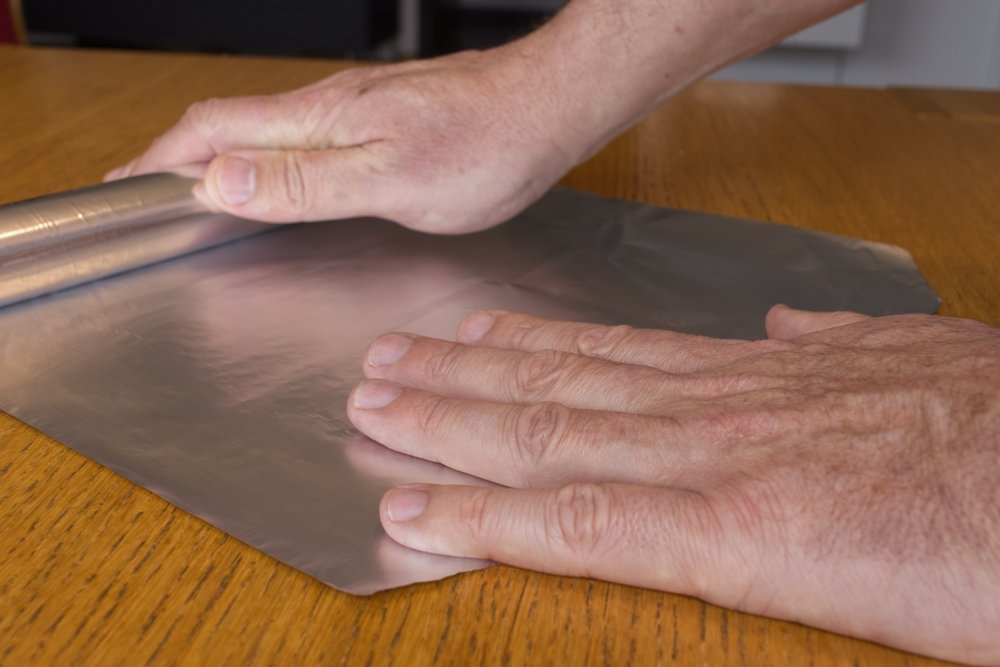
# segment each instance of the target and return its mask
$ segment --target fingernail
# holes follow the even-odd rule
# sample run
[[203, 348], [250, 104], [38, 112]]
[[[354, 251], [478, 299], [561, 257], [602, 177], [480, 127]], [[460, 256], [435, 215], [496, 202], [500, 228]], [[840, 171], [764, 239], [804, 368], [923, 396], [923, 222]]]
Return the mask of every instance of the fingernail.
[[236, 157], [226, 157], [216, 176], [216, 183], [221, 197], [225, 203], [231, 206], [236, 206], [244, 204], [249, 201], [255, 190], [255, 168], [252, 162]]
[[474, 343], [482, 339], [495, 323], [495, 317], [486, 312], [477, 312], [467, 317], [460, 325], [458, 335], [459, 341], [465, 343]]
[[401, 487], [388, 492], [386, 510], [389, 520], [396, 522], [404, 522], [412, 520], [420, 516], [425, 509], [429, 499], [429, 494], [420, 487]]
[[376, 367], [390, 365], [402, 358], [412, 345], [413, 341], [410, 337], [397, 334], [390, 334], [381, 337], [372, 343], [369, 349], [368, 356], [368, 363], [372, 366]]
[[401, 394], [401, 388], [391, 383], [377, 380], [370, 380], [362, 383], [355, 390], [353, 398], [354, 405], [361, 409], [379, 409], [388, 406]]

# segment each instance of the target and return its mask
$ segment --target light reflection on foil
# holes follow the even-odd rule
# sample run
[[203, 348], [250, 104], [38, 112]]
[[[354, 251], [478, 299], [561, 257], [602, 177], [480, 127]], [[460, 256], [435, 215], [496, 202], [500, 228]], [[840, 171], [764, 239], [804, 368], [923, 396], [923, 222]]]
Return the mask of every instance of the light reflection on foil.
[[[342, 590], [362, 594], [484, 566], [484, 562], [418, 554], [387, 539], [379, 524], [377, 506], [383, 491], [400, 482], [484, 483], [441, 466], [395, 453], [357, 434], [345, 416], [346, 395], [361, 378], [360, 357], [371, 338], [394, 329], [449, 338], [464, 315], [479, 308], [503, 308], [557, 318], [621, 323], [743, 338], [761, 337], [765, 310], [776, 301], [810, 309], [851, 309], [874, 314], [934, 311], [938, 301], [905, 252], [897, 248], [772, 225], [669, 210], [558, 189], [511, 222], [490, 231], [459, 237], [428, 237], [377, 219], [291, 226], [0, 309], [0, 408], [249, 544]], [[152, 202], [133, 198], [132, 222], [107, 216], [102, 223], [125, 233], [81, 245], [45, 221], [44, 206], [79, 205], [69, 193], [36, 201], [32, 252], [57, 267], [59, 252], [90, 254], [73, 260], [76, 268], [107, 265], [107, 258], [131, 245], [129, 231], [144, 228], [177, 229], [176, 254], [197, 249], [184, 194], [154, 215]], [[0, 295], [14, 295], [18, 287], [5, 284], [32, 269], [28, 261], [9, 272], [0, 246]], [[227, 229], [260, 230], [247, 222], [211, 216]], [[0, 208], [0, 231], [11, 228], [10, 207]], [[51, 234], [52, 246], [35, 241]]]
[[193, 198], [192, 189], [196, 181], [169, 174], [153, 174], [0, 207], [0, 307], [252, 235], [274, 227], [208, 212]]

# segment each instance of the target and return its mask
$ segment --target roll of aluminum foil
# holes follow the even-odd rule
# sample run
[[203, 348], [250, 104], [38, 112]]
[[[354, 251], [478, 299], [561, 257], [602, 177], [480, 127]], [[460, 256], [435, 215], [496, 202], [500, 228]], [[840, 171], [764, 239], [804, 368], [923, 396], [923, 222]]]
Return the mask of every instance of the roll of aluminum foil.
[[[290, 226], [164, 262], [160, 260], [254, 231], [257, 227], [200, 213], [190, 198], [190, 182], [170, 177], [149, 177], [7, 207], [0, 212], [0, 293], [7, 304], [56, 288], [62, 292], [0, 308], [0, 408], [247, 543], [333, 586], [358, 594], [454, 574], [486, 563], [417, 553], [389, 540], [378, 521], [378, 499], [392, 485], [403, 483], [484, 483], [450, 469], [388, 450], [356, 433], [346, 415], [346, 396], [361, 378], [361, 356], [371, 339], [392, 329], [450, 338], [462, 317], [479, 308], [502, 308], [555, 318], [656, 327], [720, 336], [754, 338], [764, 335], [764, 314], [774, 302], [815, 310], [854, 309], [874, 315], [934, 311], [938, 299], [900, 248], [769, 224], [655, 207], [565, 190], [553, 191], [517, 218], [495, 229], [467, 236], [434, 237], [372, 219]], [[100, 280], [94, 279], [153, 262], [153, 266]], [[58, 503], [60, 488], [48, 489]]]
[[180, 256], [250, 235], [273, 227], [207, 211], [195, 198], [192, 191], [196, 181], [171, 174], [151, 174], [62, 193], [0, 207], [0, 307]]

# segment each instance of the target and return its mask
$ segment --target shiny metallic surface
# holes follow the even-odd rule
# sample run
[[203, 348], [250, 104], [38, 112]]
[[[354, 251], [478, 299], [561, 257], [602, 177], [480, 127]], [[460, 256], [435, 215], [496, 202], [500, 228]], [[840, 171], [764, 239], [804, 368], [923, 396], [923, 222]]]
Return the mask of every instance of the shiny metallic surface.
[[0, 207], [0, 307], [175, 257], [257, 233], [274, 227], [207, 212], [192, 195], [195, 180], [169, 174], [152, 174]]
[[[811, 309], [852, 309], [874, 314], [934, 311], [938, 300], [903, 250], [779, 226], [664, 209], [557, 189], [516, 219], [493, 230], [461, 237], [428, 237], [380, 220], [360, 220], [288, 227], [0, 309], [0, 408], [249, 544], [333, 586], [357, 594], [445, 576], [486, 564], [417, 553], [388, 540], [380, 527], [377, 508], [383, 491], [400, 482], [484, 483], [439, 465], [397, 454], [357, 434], [345, 416], [346, 395], [361, 378], [360, 357], [371, 338], [394, 329], [450, 338], [462, 317], [479, 308], [504, 308], [557, 318], [621, 323], [743, 338], [761, 337], [765, 310], [776, 301]], [[60, 234], [39, 217], [22, 247], [58, 266]], [[111, 238], [110, 255], [128, 247]], [[0, 283], [19, 276], [4, 269]], [[57, 245], [46, 249], [45, 234]], [[105, 224], [118, 228], [112, 214]]]

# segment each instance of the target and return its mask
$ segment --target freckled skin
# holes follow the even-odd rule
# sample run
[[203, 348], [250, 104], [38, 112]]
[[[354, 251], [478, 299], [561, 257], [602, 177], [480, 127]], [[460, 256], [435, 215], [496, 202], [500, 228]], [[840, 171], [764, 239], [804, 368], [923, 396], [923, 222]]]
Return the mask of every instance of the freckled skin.
[[410, 336], [405, 354], [395, 362], [365, 364], [371, 387], [395, 387], [399, 398], [376, 410], [349, 403], [349, 415], [360, 431], [398, 451], [438, 461], [511, 488], [425, 487], [427, 509], [415, 520], [391, 521], [392, 491], [383, 500], [383, 523], [390, 536], [411, 547], [445, 554], [489, 558], [551, 572], [600, 578], [698, 596], [721, 605], [802, 622], [936, 656], [978, 663], [1000, 661], [1000, 387], [1000, 330], [969, 320], [917, 315], [871, 318], [851, 313], [814, 314], [777, 307], [768, 315], [769, 340], [750, 342], [716, 340], [667, 332], [549, 321], [508, 313], [490, 313], [495, 323], [478, 339], [459, 334], [459, 344]]
[[279, 222], [373, 216], [394, 220], [413, 229], [448, 234], [477, 231], [508, 219], [536, 200], [564, 174], [683, 87], [721, 66], [768, 46], [790, 32], [858, 2], [854, 0], [767, 0], [748, 4], [743, 0], [676, 0], [666, 3], [643, 0], [575, 0], [534, 34], [495, 49], [375, 67], [356, 67], [301, 89], [278, 95], [210, 100], [193, 105], [182, 119], [131, 163], [108, 174], [108, 179], [165, 170], [204, 177], [195, 194], [209, 207], [251, 219]]
[[[370, 377], [402, 391], [383, 409], [348, 406], [357, 428], [395, 449], [438, 461], [514, 488], [396, 490], [383, 498], [382, 521], [391, 537], [420, 550], [490, 558], [569, 575], [592, 576], [695, 595], [723, 605], [794, 620], [944, 658], [1000, 665], [1000, 471], [998, 330], [966, 320], [913, 316], [870, 320], [852, 313], [809, 314], [776, 307], [767, 318], [770, 340], [748, 343], [570, 323], [548, 323], [501, 313], [482, 338], [465, 336], [444, 370], [428, 376], [426, 363], [451, 343], [419, 339], [399, 363], [365, 367]], [[200, 102], [143, 154], [108, 178], [170, 169], [204, 177], [196, 194], [213, 209], [273, 222], [380, 216], [419, 230], [448, 234], [480, 230], [515, 215], [577, 164], [685, 86], [810, 24], [858, 3], [854, 0], [573, 0], [555, 19], [527, 37], [493, 50], [347, 71], [288, 94]], [[424, 513], [406, 521], [390, 519], [392, 500], [405, 492]], [[515, 359], [547, 351], [526, 363]]]

